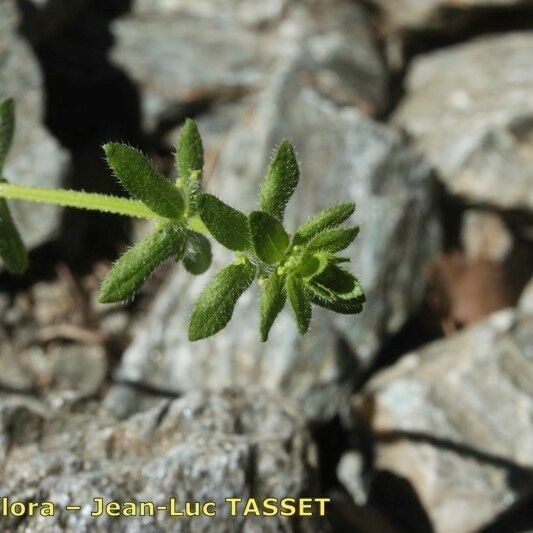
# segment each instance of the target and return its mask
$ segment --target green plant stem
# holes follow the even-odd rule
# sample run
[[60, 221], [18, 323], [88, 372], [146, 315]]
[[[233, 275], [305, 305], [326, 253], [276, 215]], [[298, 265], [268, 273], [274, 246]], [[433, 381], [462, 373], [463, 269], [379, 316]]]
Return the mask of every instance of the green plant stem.
[[[11, 199], [32, 202], [37, 202], [108, 213], [139, 218], [161, 220], [163, 219], [139, 201], [96, 193], [89, 193], [82, 191], [43, 188], [0, 182], [0, 198]], [[201, 220], [199, 216], [193, 216], [187, 220], [187, 226], [192, 230], [205, 235], [210, 235], [208, 230]]]
[[150, 219], [162, 219], [139, 201], [96, 193], [89, 193], [82, 191], [78, 191], [58, 189], [50, 189], [6, 183], [0, 183], [0, 198], [13, 199], [25, 201], [46, 203], [50, 204], [109, 213], [139, 218]]
[[210, 236], [211, 235], [209, 231], [205, 225], [202, 221], [199, 216], [195, 215], [195, 216], [190, 217], [187, 222], [188, 227], [195, 232]]

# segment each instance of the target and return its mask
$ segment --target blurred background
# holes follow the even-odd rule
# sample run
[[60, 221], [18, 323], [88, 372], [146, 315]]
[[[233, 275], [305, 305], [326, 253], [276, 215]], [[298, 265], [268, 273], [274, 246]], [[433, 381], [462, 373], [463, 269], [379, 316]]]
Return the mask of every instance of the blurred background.
[[173, 151], [181, 123], [188, 117], [197, 120], [205, 142], [207, 188], [244, 212], [255, 207], [258, 187], [274, 146], [286, 137], [296, 144], [303, 176], [287, 213], [289, 228], [335, 201], [355, 201], [361, 233], [350, 254], [368, 299], [363, 313], [354, 318], [315, 311], [310, 335], [300, 338], [288, 310], [278, 320], [266, 345], [258, 341], [257, 295], [246, 293], [228, 327], [214, 338], [192, 344], [187, 341], [187, 317], [198, 293], [227, 256], [216, 245], [210, 273], [192, 280], [177, 265], [165, 264], [132, 301], [121, 307], [97, 304], [98, 285], [116, 256], [149, 229], [148, 223], [23, 203], [11, 204], [30, 254], [31, 268], [21, 279], [0, 271], [0, 493], [11, 498], [91, 502], [91, 498], [211, 500], [222, 502], [229, 496], [321, 496], [333, 499], [326, 519], [240, 517], [228, 523], [222, 513], [214, 519], [114, 519], [61, 512], [49, 519], [0, 517], [4, 531], [110, 530], [123, 531], [280, 531], [449, 532], [533, 530], [533, 78], [533, 1], [509, 0], [0, 0], [0, 97], [14, 97], [17, 104], [17, 136], [4, 173], [11, 182], [123, 194], [105, 166], [101, 144], [113, 139], [139, 146], [169, 178], [173, 175]]

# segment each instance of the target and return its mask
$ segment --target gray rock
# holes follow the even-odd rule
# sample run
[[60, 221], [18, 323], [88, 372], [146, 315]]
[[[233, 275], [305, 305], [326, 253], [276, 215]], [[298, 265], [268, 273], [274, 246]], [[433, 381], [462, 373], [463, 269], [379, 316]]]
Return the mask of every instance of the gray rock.
[[369, 31], [369, 20], [363, 9], [345, 0], [336, 0], [335, 10], [328, 1], [290, 3], [285, 0], [263, 3], [240, 0], [216, 3], [192, 0], [170, 1], [138, 0], [133, 3], [131, 14], [115, 22], [113, 26], [116, 44], [112, 52], [112, 60], [135, 81], [140, 90], [142, 112], [146, 128], [153, 130], [161, 120], [174, 117], [180, 105], [241, 99], [244, 95], [262, 88], [279, 59], [306, 53], [315, 61], [315, 68], [310, 72], [326, 94], [339, 103], [359, 104], [372, 113], [386, 104], [387, 76], [383, 61]]
[[[69, 163], [69, 156], [43, 126], [43, 110], [44, 100], [42, 76], [35, 58], [28, 45], [17, 35], [16, 30], [19, 20], [13, 0], [5, 0], [0, 3], [0, 99], [14, 96], [17, 106], [17, 123], [15, 139], [4, 169], [4, 176], [13, 183], [46, 187], [58, 187]], [[57, 230], [60, 220], [60, 212], [57, 208], [40, 204], [34, 204], [29, 208], [27, 203], [13, 202], [12, 212], [26, 245], [31, 248], [35, 247], [49, 240]]]
[[246, 26], [254, 27], [279, 21], [289, 4], [289, 0], [274, 0], [265, 4], [259, 4], [253, 0], [204, 0], [193, 1], [189, 0], [134, 0], [131, 11], [135, 14], [140, 16], [151, 15], [180, 15], [184, 13], [209, 18], [220, 21], [236, 21]]
[[533, 72], [530, 65], [533, 48], [533, 32], [482, 38], [423, 56], [415, 60], [407, 81], [407, 93], [393, 120], [405, 128], [414, 138], [419, 148], [434, 164], [449, 191], [473, 203], [489, 204], [505, 209], [533, 209], [533, 103], [530, 96], [533, 86]]
[[340, 106], [356, 106], [366, 114], [372, 115], [381, 111], [388, 104], [388, 73], [374, 36], [371, 30], [372, 26], [370, 18], [362, 7], [348, 0], [319, 0], [292, 3], [292, 9], [283, 17], [283, 21], [279, 26], [279, 34], [275, 34], [270, 38], [274, 43], [278, 43], [278, 59], [283, 64], [291, 57], [307, 57], [308, 62], [307, 75], [317, 91], [333, 103]]
[[[118, 331], [111, 331], [106, 323], [116, 312], [101, 316], [94, 307], [84, 307], [72, 287], [65, 282], [65, 278], [35, 283], [28, 292], [20, 292], [10, 301], [7, 296], [0, 297], [0, 366], [3, 370], [0, 377], [0, 391], [5, 390], [39, 394], [52, 404], [76, 403], [88, 397], [94, 397], [104, 385], [108, 370], [106, 343], [116, 343], [124, 336], [128, 336], [129, 321], [127, 315]], [[84, 278], [80, 283], [88, 282]]]
[[17, 390], [32, 390], [35, 386], [35, 377], [25, 368], [24, 359], [18, 356], [17, 352], [13, 344], [2, 327], [0, 330], [0, 365], [3, 370], [0, 379], [0, 389], [7, 388]]
[[461, 243], [466, 255], [470, 258], [483, 258], [492, 260], [496, 262], [502, 263], [510, 253], [514, 244], [514, 237], [512, 233], [501, 216], [493, 211], [482, 209], [468, 209], [463, 216], [461, 232]]
[[26, 445], [36, 441], [40, 437], [42, 426], [46, 418], [46, 411], [45, 406], [36, 400], [14, 396], [9, 396], [5, 397], [0, 397], [0, 470], [1, 470], [13, 447]]
[[337, 477], [341, 484], [346, 488], [354, 502], [359, 505], [365, 505], [367, 502], [366, 490], [364, 484], [364, 468], [365, 464], [364, 457], [359, 452], [351, 450], [345, 453], [341, 458], [337, 466]]
[[0, 337], [0, 362], [4, 369], [0, 381], [0, 391], [5, 389], [16, 392], [34, 393], [39, 390], [43, 396], [51, 403], [58, 406], [67, 403], [78, 402], [83, 399], [95, 396], [104, 384], [108, 368], [105, 350], [100, 346], [86, 346], [77, 344], [53, 346], [47, 349], [34, 345], [22, 348]]
[[171, 114], [177, 105], [214, 99], [235, 99], [253, 87], [260, 85], [266, 66], [255, 32], [234, 25], [215, 25], [211, 19], [182, 13], [176, 16], [160, 16], [148, 15], [140, 17], [128, 16], [115, 22], [113, 28], [117, 43], [112, 52], [112, 60], [129, 75], [140, 89], [142, 112], [146, 128], [156, 128], [158, 121]]
[[530, 313], [533, 313], [533, 277], [531, 279], [524, 289], [520, 298], [519, 305], [520, 308]]
[[495, 314], [481, 324], [444, 340], [438, 341], [404, 357], [393, 368], [383, 371], [371, 380], [355, 403], [357, 418], [370, 426], [374, 439], [375, 472], [390, 472], [409, 481], [438, 532], [461, 532], [477, 531], [525, 497], [529, 497], [533, 487], [533, 315], [519, 310], [508, 309]]
[[[321, 524], [312, 519], [299, 520], [294, 518], [241, 516], [228, 518], [229, 508], [224, 499], [230, 497], [263, 499], [316, 495], [316, 483], [313, 471], [316, 466], [316, 453], [297, 409], [258, 389], [227, 390], [219, 394], [194, 392], [179, 400], [163, 402], [153, 409], [119, 424], [103, 412], [88, 409], [84, 414], [57, 414], [43, 426], [38, 438], [21, 438], [11, 446], [2, 471], [0, 493], [14, 500], [24, 498], [53, 501], [57, 506], [55, 517], [27, 517], [20, 524], [12, 517], [0, 517], [2, 530], [20, 531], [191, 531], [322, 531]], [[91, 517], [88, 512], [93, 506], [92, 498], [97, 496], [120, 501], [148, 501], [163, 505], [173, 496], [181, 504], [186, 501], [216, 501], [217, 517], [175, 518], [162, 511], [153, 517]], [[83, 506], [80, 512], [67, 512], [64, 506], [70, 504]]]
[[49, 351], [48, 356], [50, 368], [49, 372], [52, 377], [51, 382], [53, 389], [51, 396], [60, 400], [78, 400], [96, 395], [103, 385], [107, 374], [108, 367], [106, 353], [103, 347], [99, 346], [68, 345]]
[[[247, 212], [257, 208], [257, 192], [273, 145], [285, 137], [293, 140], [302, 161], [302, 176], [300, 186], [287, 211], [287, 227], [295, 229], [298, 222], [336, 202], [354, 200], [360, 206], [356, 219], [363, 226], [358, 242], [350, 251], [354, 267], [366, 290], [368, 298], [364, 313], [357, 318], [335, 315], [316, 308], [310, 334], [299, 337], [288, 308], [280, 316], [266, 345], [259, 342], [257, 299], [254, 288], [243, 296], [228, 327], [213, 338], [192, 344], [187, 340], [188, 318], [192, 306], [206, 282], [206, 276], [194, 279], [178, 270], [164, 287], [145, 325], [125, 355], [116, 377], [165, 389], [184, 391], [202, 386], [216, 389], [231, 384], [259, 383], [268, 389], [278, 389], [296, 399], [307, 417], [324, 420], [332, 417], [346, 404], [358, 367], [369, 365], [385, 338], [399, 329], [421, 301], [424, 289], [422, 266], [439, 248], [439, 228], [432, 198], [432, 181], [427, 165], [415, 156], [399, 134], [370, 120], [354, 109], [336, 107], [309, 84], [305, 65], [290, 63], [279, 71], [265, 91], [245, 108], [237, 125], [227, 137], [208, 187], [229, 203]], [[127, 411], [134, 408], [131, 394], [116, 389], [107, 402], [114, 408]], [[228, 262], [229, 256], [215, 246], [214, 271]]]

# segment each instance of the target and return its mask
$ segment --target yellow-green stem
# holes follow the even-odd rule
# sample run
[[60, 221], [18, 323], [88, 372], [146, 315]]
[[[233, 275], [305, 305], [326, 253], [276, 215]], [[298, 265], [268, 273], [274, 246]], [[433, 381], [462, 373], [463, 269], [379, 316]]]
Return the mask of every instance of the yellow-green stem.
[[190, 217], [187, 222], [188, 227], [192, 230], [205, 235], [210, 235], [208, 230], [207, 228], [198, 215], [197, 215]]
[[160, 219], [160, 217], [139, 201], [108, 195], [79, 191], [59, 189], [51, 189], [6, 183], [0, 183], [0, 198], [13, 199], [32, 202], [39, 202], [81, 209], [90, 210], [146, 219]]

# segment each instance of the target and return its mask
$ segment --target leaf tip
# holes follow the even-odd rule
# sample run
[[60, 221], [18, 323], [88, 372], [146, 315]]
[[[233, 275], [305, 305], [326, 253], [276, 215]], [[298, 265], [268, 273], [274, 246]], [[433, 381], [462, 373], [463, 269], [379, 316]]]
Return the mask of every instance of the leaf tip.
[[190, 118], [186, 118], [184, 124], [183, 129], [193, 129], [198, 130], [197, 124], [196, 123], [194, 119]]
[[188, 340], [191, 342], [196, 342], [204, 339], [209, 337], [209, 334], [202, 333], [202, 328], [197, 326], [194, 314], [190, 317], [188, 331]]
[[110, 292], [102, 287], [99, 294], [98, 299], [99, 303], [104, 304], [108, 304], [115, 303], [118, 301], [117, 300], [113, 298]]
[[279, 146], [279, 150], [285, 150], [290, 151], [294, 153], [294, 147], [292, 143], [289, 139], [283, 139], [280, 144]]
[[102, 147], [106, 156], [110, 157], [115, 153], [116, 153], [118, 147], [118, 143], [112, 142], [111, 142], [104, 144]]
[[196, 342], [202, 339], [201, 338], [200, 336], [197, 336], [189, 330], [188, 336], [188, 340], [191, 342]]
[[0, 100], [0, 108], [4, 111], [14, 112], [15, 103], [13, 98], [12, 97], [8, 97]]

